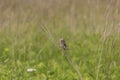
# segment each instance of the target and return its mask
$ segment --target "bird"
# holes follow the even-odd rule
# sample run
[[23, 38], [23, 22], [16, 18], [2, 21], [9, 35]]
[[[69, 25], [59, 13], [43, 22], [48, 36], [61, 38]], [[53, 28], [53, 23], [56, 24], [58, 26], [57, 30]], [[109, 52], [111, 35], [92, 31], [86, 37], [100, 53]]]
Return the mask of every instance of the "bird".
[[63, 50], [67, 50], [67, 46], [65, 41], [62, 37], [60, 40], [61, 49], [62, 47]]

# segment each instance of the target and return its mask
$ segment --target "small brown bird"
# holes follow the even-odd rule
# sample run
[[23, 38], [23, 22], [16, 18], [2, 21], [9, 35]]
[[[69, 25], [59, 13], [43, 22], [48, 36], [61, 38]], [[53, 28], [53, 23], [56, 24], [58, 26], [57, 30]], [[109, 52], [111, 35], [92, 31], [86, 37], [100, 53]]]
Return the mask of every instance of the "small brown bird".
[[63, 50], [67, 50], [67, 46], [65, 41], [62, 37], [60, 40], [61, 47]]

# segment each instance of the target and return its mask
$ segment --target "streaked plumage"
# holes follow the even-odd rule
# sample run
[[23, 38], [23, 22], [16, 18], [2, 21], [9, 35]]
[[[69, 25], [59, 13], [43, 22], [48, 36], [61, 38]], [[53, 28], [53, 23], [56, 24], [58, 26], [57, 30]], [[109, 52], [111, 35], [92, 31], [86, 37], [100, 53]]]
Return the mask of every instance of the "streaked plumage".
[[62, 39], [60, 39], [61, 48], [64, 50], [68, 49], [67, 48], [67, 46], [65, 41], [62, 37]]

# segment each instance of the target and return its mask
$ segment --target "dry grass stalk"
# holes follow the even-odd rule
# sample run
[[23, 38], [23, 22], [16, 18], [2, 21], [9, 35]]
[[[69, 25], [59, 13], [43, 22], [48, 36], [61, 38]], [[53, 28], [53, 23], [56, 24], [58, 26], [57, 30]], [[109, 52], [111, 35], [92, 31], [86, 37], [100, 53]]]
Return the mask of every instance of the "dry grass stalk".
[[76, 72], [78, 75], [80, 79], [80, 80], [84, 80], [82, 78], [82, 76], [77, 65], [75, 64], [76, 63], [72, 61], [72, 60], [67, 54], [66, 50], [68, 50], [67, 45], [64, 39], [62, 37], [60, 40], [61, 47], [63, 51], [64, 55], [66, 59], [72, 67]]

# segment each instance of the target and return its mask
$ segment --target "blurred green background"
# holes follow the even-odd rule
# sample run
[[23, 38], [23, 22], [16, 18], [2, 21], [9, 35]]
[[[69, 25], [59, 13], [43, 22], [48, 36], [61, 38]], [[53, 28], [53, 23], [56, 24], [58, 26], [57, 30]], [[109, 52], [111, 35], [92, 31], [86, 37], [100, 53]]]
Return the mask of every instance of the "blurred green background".
[[[73, 62], [77, 65], [82, 75], [83, 80], [119, 80], [120, 78], [120, 33], [120, 0], [0, 0], [0, 80], [79, 80], [79, 76], [77, 74], [74, 70], [66, 60], [60, 48], [60, 39], [63, 38], [65, 39], [69, 49], [67, 53], [71, 58]], [[27, 72], [27, 68], [34, 68], [37, 70], [31, 73]]]

